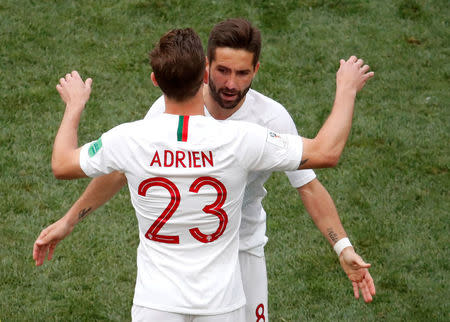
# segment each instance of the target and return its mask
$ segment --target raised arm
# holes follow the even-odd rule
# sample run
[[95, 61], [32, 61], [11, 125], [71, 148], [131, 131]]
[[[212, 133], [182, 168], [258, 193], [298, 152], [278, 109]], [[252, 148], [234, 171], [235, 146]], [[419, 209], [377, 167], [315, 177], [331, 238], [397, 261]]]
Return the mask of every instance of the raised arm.
[[303, 139], [303, 151], [302, 160], [299, 169], [332, 167], [336, 165], [341, 155], [350, 132], [354, 108], [354, 104], [357, 92], [363, 88], [368, 79], [374, 76], [374, 72], [369, 72], [369, 65], [364, 65], [364, 61], [352, 55], [347, 61], [341, 60], [339, 69], [336, 76], [336, 95], [333, 107], [330, 115], [314, 139]]
[[86, 177], [79, 164], [79, 158], [80, 150], [78, 147], [78, 127], [82, 112], [89, 98], [91, 90], [92, 79], [88, 78], [84, 83], [77, 71], [73, 72], [60, 79], [60, 83], [56, 87], [62, 99], [66, 105], [66, 109], [54, 142], [52, 158], [52, 170], [56, 179], [69, 179], [82, 177]]

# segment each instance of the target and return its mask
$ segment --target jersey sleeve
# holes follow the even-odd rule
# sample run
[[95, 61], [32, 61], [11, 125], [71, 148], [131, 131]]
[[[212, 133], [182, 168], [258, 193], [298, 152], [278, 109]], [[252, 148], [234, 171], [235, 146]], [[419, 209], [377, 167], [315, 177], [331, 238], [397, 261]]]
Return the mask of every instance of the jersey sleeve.
[[243, 165], [251, 171], [264, 171], [268, 170], [275, 171], [281, 171], [294, 170], [298, 168], [301, 160], [303, 149], [303, 142], [301, 137], [297, 135], [284, 134], [280, 134], [255, 124], [248, 123], [244, 126], [240, 126], [244, 133], [240, 135], [241, 139], [238, 144], [238, 150], [237, 155]]
[[152, 105], [144, 118], [145, 119], [147, 119], [155, 115], [157, 115], [161, 114], [165, 112], [165, 105], [164, 96], [160, 96]]
[[125, 145], [127, 144], [122, 143], [123, 139], [123, 133], [122, 128], [124, 127], [119, 126], [105, 133], [97, 140], [83, 145], [80, 152], [80, 166], [87, 176], [91, 177], [95, 177], [110, 173], [117, 170], [122, 171], [124, 162], [122, 157], [126, 154], [121, 146]]
[[[293, 135], [298, 135], [298, 133], [294, 122], [289, 114], [283, 106], [278, 116], [271, 121], [269, 127], [275, 131], [276, 131]], [[316, 178], [315, 172], [311, 169], [304, 169], [306, 170], [285, 171], [291, 185], [295, 188], [301, 187]]]

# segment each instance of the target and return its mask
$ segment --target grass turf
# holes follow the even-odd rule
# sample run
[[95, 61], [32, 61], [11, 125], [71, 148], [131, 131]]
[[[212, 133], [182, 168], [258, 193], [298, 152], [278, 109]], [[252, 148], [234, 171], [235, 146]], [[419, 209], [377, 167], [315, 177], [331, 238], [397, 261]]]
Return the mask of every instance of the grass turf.
[[135, 218], [125, 190], [77, 227], [70, 237], [58, 246], [54, 260], [36, 269], [31, 257], [32, 245], [40, 230], [62, 216], [83, 190], [89, 181], [59, 182], [52, 177], [50, 169], [51, 146], [64, 109], [54, 87], [61, 76], [73, 69], [94, 79], [93, 93], [80, 128], [80, 143], [95, 139], [104, 131], [120, 123], [142, 118], [151, 104], [161, 93], [151, 85], [147, 53], [163, 32], [176, 27], [194, 27], [206, 45], [208, 32], [215, 23], [227, 17], [246, 17], [261, 29], [263, 40], [261, 67], [252, 87], [280, 102], [291, 112], [301, 135], [314, 136], [331, 108], [334, 92], [334, 81], [339, 59], [355, 54], [364, 58], [376, 74], [357, 99], [353, 130], [341, 162], [336, 169], [317, 171], [318, 177], [333, 197], [345, 227], [358, 252], [373, 265], [371, 272], [377, 287], [377, 295], [370, 305], [353, 299], [350, 285], [340, 268], [334, 253], [315, 227], [283, 174], [275, 174], [265, 186], [269, 192], [264, 204], [268, 213], [268, 235], [270, 240], [266, 248], [269, 279], [269, 308], [271, 321], [330, 320], [446, 321], [450, 319], [448, 303], [449, 293], [449, 127], [450, 121], [449, 96], [449, 7], [446, 1], [405, 0], [389, 1], [324, 0], [284, 1], [143, 1], [3, 1], [0, 5], [0, 178], [0, 321], [129, 320], [135, 274], [135, 252], [138, 240]]

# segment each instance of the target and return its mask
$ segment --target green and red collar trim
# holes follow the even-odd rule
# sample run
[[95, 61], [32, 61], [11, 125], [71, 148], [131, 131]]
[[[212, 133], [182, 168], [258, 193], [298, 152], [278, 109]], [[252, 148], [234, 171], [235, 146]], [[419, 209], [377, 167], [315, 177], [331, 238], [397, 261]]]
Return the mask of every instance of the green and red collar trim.
[[186, 142], [188, 137], [188, 133], [189, 117], [188, 115], [179, 115], [178, 127], [177, 134], [177, 140], [179, 141]]

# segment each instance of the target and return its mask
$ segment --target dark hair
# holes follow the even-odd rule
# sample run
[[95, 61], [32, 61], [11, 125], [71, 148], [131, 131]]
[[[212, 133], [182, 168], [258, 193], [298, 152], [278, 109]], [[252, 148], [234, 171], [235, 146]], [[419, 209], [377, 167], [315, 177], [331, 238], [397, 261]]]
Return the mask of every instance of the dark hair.
[[156, 46], [149, 54], [151, 67], [152, 67], [158, 85], [166, 96], [177, 101], [182, 101], [193, 97], [197, 92], [202, 84], [205, 71], [205, 66], [206, 62], [203, 47], [200, 39], [193, 29], [188, 28], [184, 29], [174, 29], [163, 35]]
[[243, 49], [253, 53], [253, 66], [255, 67], [259, 59], [261, 48], [261, 36], [260, 31], [247, 20], [238, 18], [231, 19], [228, 19], [217, 24], [213, 28], [210, 34], [208, 42], [208, 47], [207, 51], [210, 64], [214, 60], [216, 47], [227, 47], [235, 49]]

